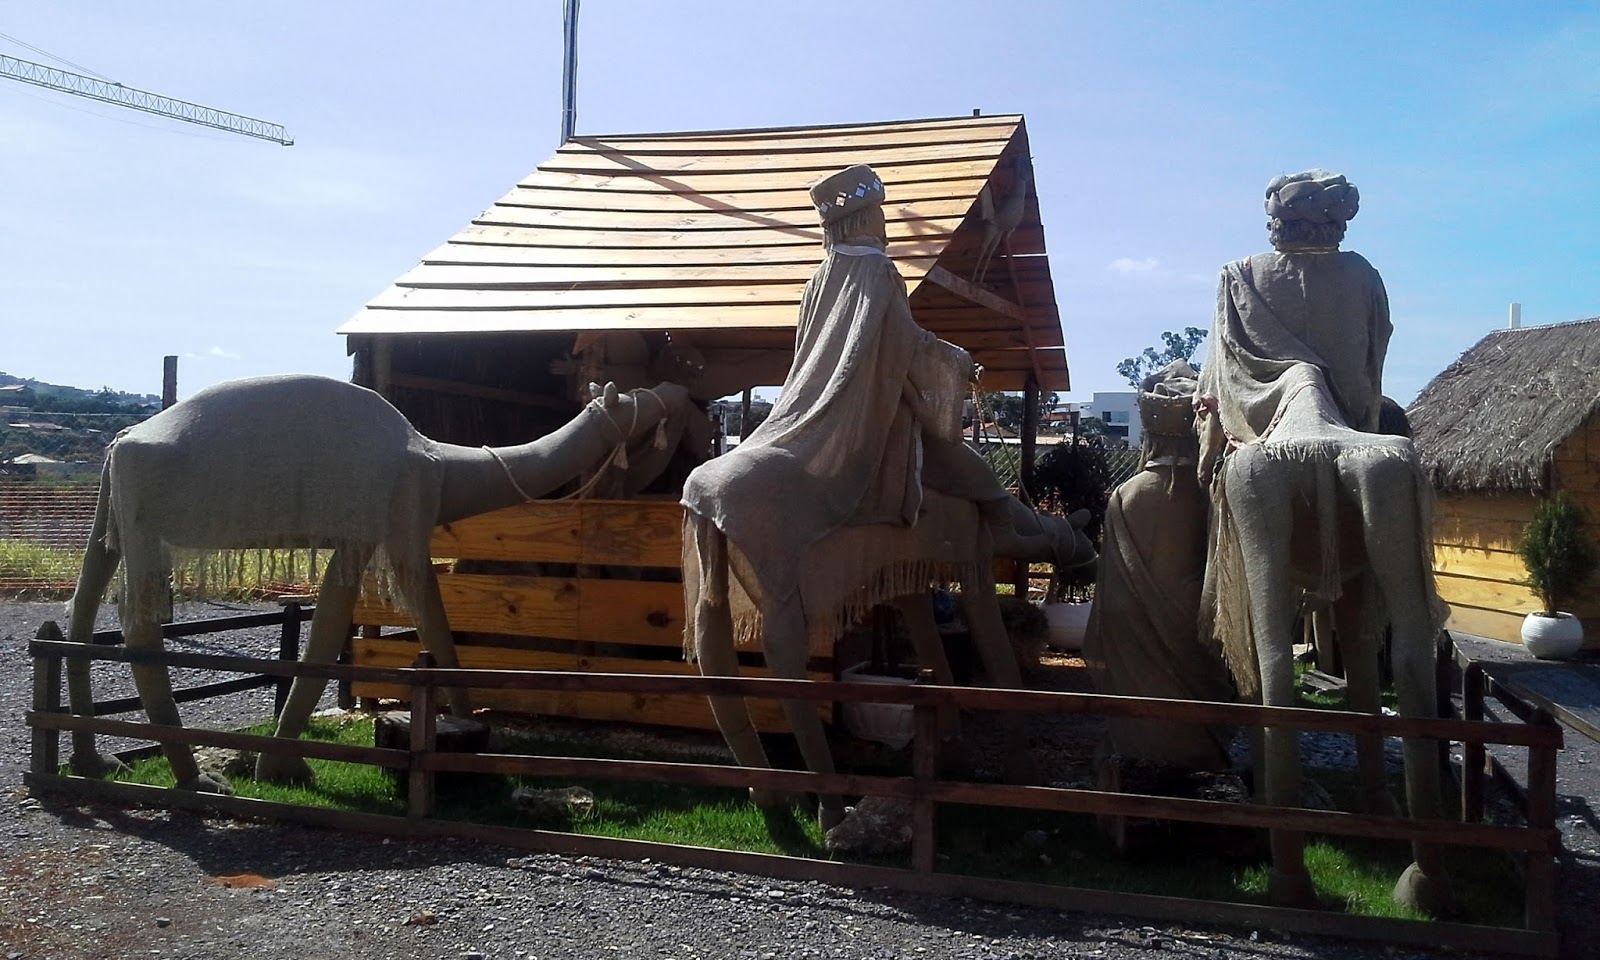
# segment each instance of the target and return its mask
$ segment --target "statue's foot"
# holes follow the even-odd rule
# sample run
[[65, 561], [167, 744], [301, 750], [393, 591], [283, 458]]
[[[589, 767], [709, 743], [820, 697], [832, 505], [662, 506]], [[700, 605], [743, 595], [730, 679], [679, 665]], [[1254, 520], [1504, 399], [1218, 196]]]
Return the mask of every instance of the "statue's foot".
[[1453, 908], [1453, 897], [1447, 877], [1443, 873], [1425, 874], [1417, 863], [1413, 863], [1404, 870], [1393, 891], [1393, 898], [1396, 902], [1433, 917], [1449, 916]]
[[95, 752], [74, 752], [68, 763], [69, 771], [78, 776], [96, 779], [106, 779], [122, 775], [129, 771], [128, 766], [114, 756], [108, 756]]
[[1315, 906], [1316, 900], [1315, 888], [1308, 874], [1302, 870], [1294, 874], [1285, 873], [1273, 867], [1267, 870], [1268, 901], [1274, 906], [1296, 908], [1310, 908]]
[[175, 789], [223, 795], [231, 795], [235, 792], [226, 779], [217, 774], [201, 772], [194, 777], [176, 784]]
[[284, 785], [309, 785], [315, 781], [314, 772], [304, 758], [287, 754], [262, 753], [257, 759], [255, 770], [255, 780]]

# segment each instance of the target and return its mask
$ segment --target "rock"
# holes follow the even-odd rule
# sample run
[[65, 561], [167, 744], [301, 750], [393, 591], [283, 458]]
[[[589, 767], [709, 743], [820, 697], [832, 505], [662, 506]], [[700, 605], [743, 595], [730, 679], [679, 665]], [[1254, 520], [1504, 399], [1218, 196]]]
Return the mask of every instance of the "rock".
[[258, 754], [254, 752], [220, 747], [202, 746], [195, 749], [194, 754], [196, 762], [202, 773], [218, 775], [225, 779], [249, 778], [254, 776]]
[[871, 855], [884, 855], [898, 853], [909, 849], [913, 841], [912, 818], [912, 803], [908, 800], [893, 798], [865, 797], [850, 811], [842, 822], [828, 831], [825, 836], [825, 848], [831, 852]]
[[172, 919], [165, 917], [156, 917], [154, 921], [155, 925], [159, 928], [164, 928], [169, 927], [172, 923]]
[[520, 787], [513, 791], [511, 798], [513, 804], [535, 820], [563, 822], [586, 818], [592, 814], [595, 801], [593, 794], [584, 787], [574, 787], [539, 789], [528, 787]]

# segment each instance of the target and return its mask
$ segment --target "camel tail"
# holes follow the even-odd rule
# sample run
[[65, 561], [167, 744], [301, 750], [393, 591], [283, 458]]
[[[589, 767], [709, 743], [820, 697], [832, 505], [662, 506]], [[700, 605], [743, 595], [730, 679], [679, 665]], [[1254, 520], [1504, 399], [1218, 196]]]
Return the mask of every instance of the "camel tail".
[[711, 520], [690, 509], [685, 511], [682, 554], [682, 565], [685, 594], [684, 650], [686, 661], [693, 663], [699, 659], [697, 639], [697, 619], [703, 613], [723, 617], [731, 617], [728, 594], [728, 562], [725, 537]]

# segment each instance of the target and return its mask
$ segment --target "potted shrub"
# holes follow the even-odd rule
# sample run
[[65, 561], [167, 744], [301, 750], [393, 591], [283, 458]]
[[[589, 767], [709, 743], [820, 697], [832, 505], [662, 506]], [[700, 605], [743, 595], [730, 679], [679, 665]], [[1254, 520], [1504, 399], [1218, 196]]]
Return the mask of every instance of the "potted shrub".
[[1559, 609], [1562, 602], [1571, 597], [1596, 568], [1596, 551], [1579, 527], [1585, 517], [1582, 508], [1562, 492], [1541, 502], [1535, 509], [1518, 545], [1518, 552], [1528, 572], [1527, 584], [1540, 599], [1544, 608], [1525, 617], [1521, 632], [1524, 644], [1535, 657], [1558, 660], [1576, 653], [1583, 644], [1582, 624], [1576, 617]]

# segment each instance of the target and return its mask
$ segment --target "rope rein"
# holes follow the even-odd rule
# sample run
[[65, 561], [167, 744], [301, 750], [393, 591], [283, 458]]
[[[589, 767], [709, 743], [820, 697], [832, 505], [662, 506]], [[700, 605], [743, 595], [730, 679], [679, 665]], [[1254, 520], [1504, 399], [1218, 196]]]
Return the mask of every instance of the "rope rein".
[[[671, 411], [663, 399], [650, 388], [636, 388], [626, 393], [635, 400], [631, 406], [631, 419], [629, 427], [625, 430], [614, 419], [600, 397], [593, 398], [584, 406], [594, 408], [617, 433], [616, 443], [588, 480], [575, 491], [558, 499], [562, 500], [587, 498], [611, 466], [624, 470], [628, 468], [626, 449], [629, 439], [639, 424], [641, 395], [649, 395], [661, 406], [662, 416], [658, 422], [655, 446], [664, 450], [667, 444], [666, 421]], [[519, 483], [510, 467], [494, 448], [486, 445], [481, 448], [498, 463], [512, 487], [524, 502], [532, 502], [538, 498], [530, 495]]]

